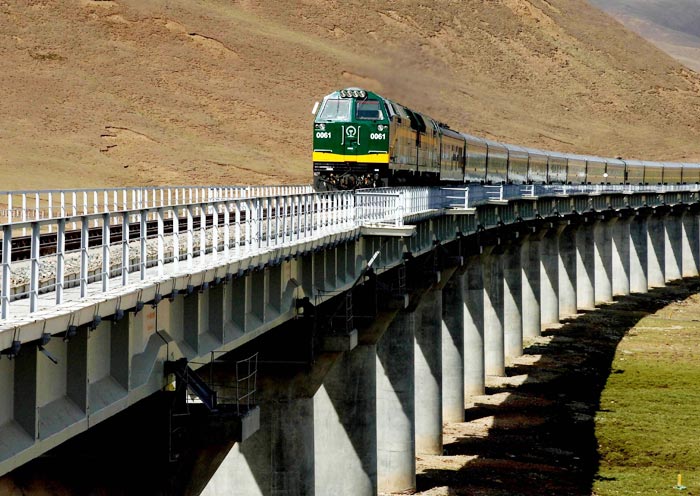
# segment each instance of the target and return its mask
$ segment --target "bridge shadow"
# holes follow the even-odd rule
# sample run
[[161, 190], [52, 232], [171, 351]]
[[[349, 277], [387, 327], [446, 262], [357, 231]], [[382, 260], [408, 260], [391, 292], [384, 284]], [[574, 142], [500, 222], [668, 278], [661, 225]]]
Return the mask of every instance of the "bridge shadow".
[[507, 368], [505, 378], [489, 378], [486, 395], [474, 398], [473, 406], [465, 410], [466, 423], [446, 426], [444, 456], [424, 461], [426, 469], [419, 470], [417, 480], [418, 490], [422, 491], [441, 486], [450, 486], [450, 494], [528, 496], [556, 495], [591, 496], [600, 461], [594, 421], [597, 412], [602, 411], [600, 397], [609, 375], [625, 371], [612, 369], [612, 362], [619, 342], [642, 318], [655, 312], [675, 301], [681, 301], [700, 291], [700, 278], [691, 278], [674, 282], [663, 288], [655, 289], [646, 294], [638, 294], [617, 298], [614, 304], [604, 305], [562, 323], [561, 327], [548, 330], [525, 349], [524, 355]]

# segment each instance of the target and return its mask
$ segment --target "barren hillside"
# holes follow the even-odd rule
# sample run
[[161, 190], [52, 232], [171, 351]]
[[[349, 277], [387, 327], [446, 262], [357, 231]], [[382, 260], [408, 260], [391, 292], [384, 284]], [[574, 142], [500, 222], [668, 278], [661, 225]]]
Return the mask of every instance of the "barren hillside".
[[519, 143], [568, 151], [660, 159], [700, 159], [700, 77], [582, 0], [451, 0], [387, 2], [316, 0], [149, 0], [65, 0], [1, 0], [0, 5], [0, 179], [0, 189], [152, 184], [309, 182], [312, 104], [336, 88], [359, 84], [451, 124], [459, 130]]
[[591, 0], [591, 3], [608, 12], [623, 23], [628, 28], [646, 38], [684, 64], [697, 72], [700, 72], [700, 0]]

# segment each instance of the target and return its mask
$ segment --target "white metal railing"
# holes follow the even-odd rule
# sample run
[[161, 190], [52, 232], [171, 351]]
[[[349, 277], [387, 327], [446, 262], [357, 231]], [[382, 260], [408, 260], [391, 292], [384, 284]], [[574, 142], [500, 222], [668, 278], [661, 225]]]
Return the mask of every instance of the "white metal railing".
[[21, 222], [51, 219], [72, 216], [95, 214], [107, 211], [132, 210], [142, 208], [164, 207], [186, 203], [195, 203], [235, 199], [312, 193], [312, 186], [301, 186], [235, 186], [231, 187], [209, 186], [156, 187], [96, 189], [18, 191], [0, 191], [0, 225]]
[[356, 192], [355, 198], [356, 206], [356, 218], [360, 225], [365, 224], [388, 224], [397, 226], [402, 224], [405, 200], [404, 193], [397, 191], [378, 191], [366, 190]]
[[[66, 301], [66, 289], [77, 288], [77, 298], [87, 297], [89, 284], [98, 283], [102, 292], [118, 286], [128, 286], [151, 277], [160, 278], [195, 271], [198, 267], [219, 264], [339, 232], [348, 232], [362, 225], [373, 224], [400, 226], [412, 215], [453, 207], [468, 208], [494, 200], [575, 193], [700, 191], [699, 185], [638, 186], [626, 185], [501, 185], [495, 186], [467, 185], [460, 188], [382, 188], [349, 192], [313, 193], [310, 187], [146, 188], [7, 193], [10, 204], [18, 194], [26, 206], [30, 197], [41, 206], [41, 198], [59, 199], [46, 216], [35, 214], [16, 219], [12, 213], [0, 227], [2, 254], [0, 261], [0, 321], [11, 317], [11, 302], [27, 298], [29, 313]], [[13, 259], [13, 251], [28, 250], [21, 259]], [[51, 297], [40, 298], [41, 294], [52, 293]]]
[[[112, 287], [145, 280], [149, 269], [154, 267], [154, 277], [163, 278], [167, 264], [170, 272], [187, 271], [233, 258], [242, 258], [283, 246], [356, 228], [353, 192], [313, 193], [240, 198], [160, 206], [142, 204], [142, 208], [70, 215], [65, 217], [18, 222], [2, 226], [2, 249], [0, 291], [0, 319], [10, 318], [10, 301], [28, 297], [30, 314], [36, 312], [41, 307], [64, 303], [65, 288], [78, 287], [80, 299], [86, 297], [88, 284], [101, 281], [101, 291], [106, 292]], [[30, 249], [26, 260], [13, 260], [13, 239], [19, 238]], [[55, 292], [52, 302], [39, 298], [41, 293]], [[55, 238], [42, 242], [42, 233], [55, 232]], [[70, 250], [66, 247], [68, 240], [76, 246]], [[132, 238], [134, 230], [139, 234]]]

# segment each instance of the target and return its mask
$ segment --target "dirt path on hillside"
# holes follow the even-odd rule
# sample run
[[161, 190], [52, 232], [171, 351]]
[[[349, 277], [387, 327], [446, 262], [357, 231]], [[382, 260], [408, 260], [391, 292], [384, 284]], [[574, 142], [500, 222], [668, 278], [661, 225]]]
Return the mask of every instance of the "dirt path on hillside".
[[649, 294], [628, 296], [566, 321], [558, 328], [545, 331], [542, 336], [527, 345], [523, 356], [510, 363], [503, 378], [488, 377], [486, 395], [475, 397], [466, 410], [466, 422], [446, 425], [444, 433], [444, 456], [418, 456], [417, 494], [426, 496], [471, 495], [495, 496], [592, 495], [599, 463], [594, 421], [601, 394], [611, 370], [611, 365], [618, 344], [640, 319], [661, 309], [674, 302], [681, 302], [700, 291], [700, 278], [677, 281], [665, 288], [653, 290]]

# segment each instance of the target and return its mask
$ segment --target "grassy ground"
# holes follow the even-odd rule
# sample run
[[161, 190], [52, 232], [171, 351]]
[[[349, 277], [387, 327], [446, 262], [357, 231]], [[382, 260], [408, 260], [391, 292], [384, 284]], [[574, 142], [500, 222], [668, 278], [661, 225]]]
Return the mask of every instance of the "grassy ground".
[[[542, 337], [526, 344], [523, 356], [511, 361], [504, 377], [488, 377], [486, 395], [474, 397], [466, 410], [466, 422], [445, 426], [443, 456], [418, 456], [417, 493], [426, 496], [468, 495], [491, 496], [580, 496], [700, 494], [700, 387], [700, 278], [678, 281], [647, 293], [616, 298], [616, 302], [582, 314], [542, 333]], [[683, 476], [684, 492], [674, 489], [679, 471]]]
[[599, 475], [594, 485], [595, 492], [601, 495], [676, 494], [677, 473], [682, 473], [682, 484], [687, 486], [686, 494], [700, 493], [700, 380], [700, 297], [695, 295], [682, 302], [677, 302], [641, 320], [620, 343], [612, 365], [612, 371], [601, 397], [600, 410], [596, 417], [596, 433], [601, 457]]

